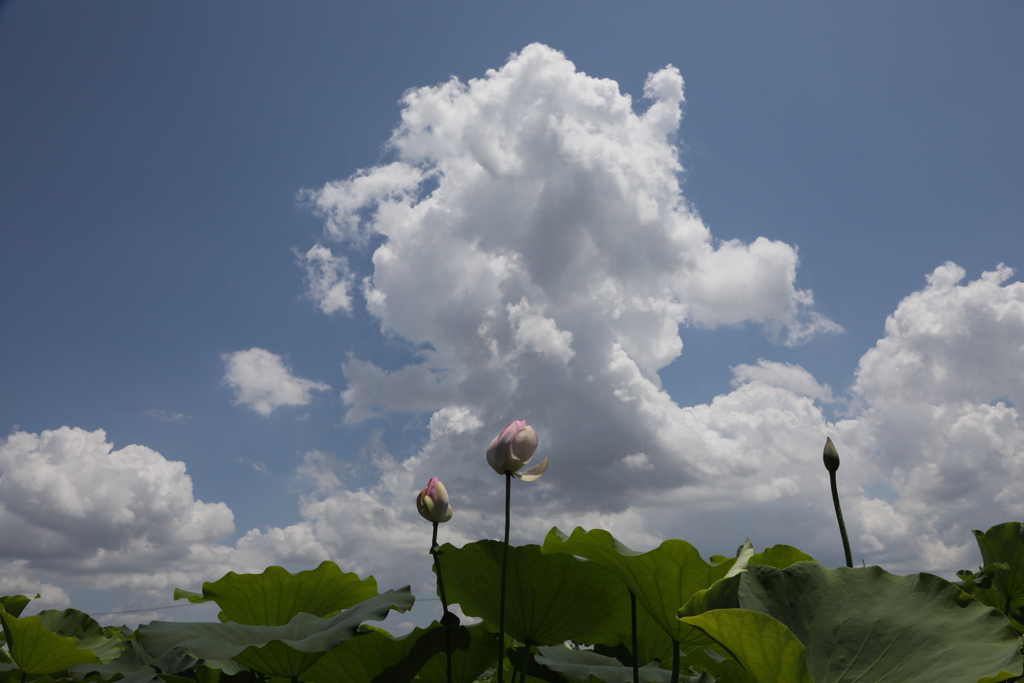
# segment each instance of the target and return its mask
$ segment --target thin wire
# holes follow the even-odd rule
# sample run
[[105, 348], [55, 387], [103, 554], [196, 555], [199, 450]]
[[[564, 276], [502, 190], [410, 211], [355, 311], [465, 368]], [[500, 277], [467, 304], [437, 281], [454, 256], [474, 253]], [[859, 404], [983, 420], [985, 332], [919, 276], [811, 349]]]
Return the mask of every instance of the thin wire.
[[188, 603], [184, 604], [180, 604], [168, 606], [153, 607], [133, 610], [118, 611], [99, 613], [90, 613], [90, 615], [100, 616], [124, 614], [137, 613], [158, 610], [169, 609], [194, 606], [193, 605], [197, 603]]

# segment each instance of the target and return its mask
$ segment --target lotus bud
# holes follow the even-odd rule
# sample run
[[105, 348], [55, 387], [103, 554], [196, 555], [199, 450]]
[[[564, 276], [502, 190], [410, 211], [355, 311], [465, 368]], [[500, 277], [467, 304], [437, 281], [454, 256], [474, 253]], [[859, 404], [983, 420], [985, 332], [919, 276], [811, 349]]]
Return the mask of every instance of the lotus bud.
[[823, 453], [823, 459], [826, 469], [834, 473], [840, 466], [840, 461], [838, 452], [830, 437], [827, 438]]
[[452, 509], [446, 489], [437, 477], [432, 477], [426, 486], [419, 494], [417, 498], [417, 509], [422, 516], [429, 521], [437, 523], [448, 522], [452, 516]]
[[499, 474], [509, 473], [525, 481], [531, 481], [540, 477], [547, 468], [548, 459], [524, 472], [519, 472], [532, 458], [538, 447], [538, 438], [534, 429], [523, 420], [517, 420], [506, 426], [499, 435], [490, 444], [486, 452], [487, 463]]

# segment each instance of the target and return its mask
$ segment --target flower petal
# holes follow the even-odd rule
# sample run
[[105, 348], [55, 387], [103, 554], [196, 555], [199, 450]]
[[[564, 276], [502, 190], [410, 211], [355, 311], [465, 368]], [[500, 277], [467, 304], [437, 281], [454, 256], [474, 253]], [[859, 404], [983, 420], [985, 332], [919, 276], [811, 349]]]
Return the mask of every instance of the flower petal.
[[523, 481], [533, 481], [540, 478], [546, 470], [549, 462], [549, 458], [545, 458], [541, 463], [521, 473], [517, 472], [513, 473], [514, 476]]

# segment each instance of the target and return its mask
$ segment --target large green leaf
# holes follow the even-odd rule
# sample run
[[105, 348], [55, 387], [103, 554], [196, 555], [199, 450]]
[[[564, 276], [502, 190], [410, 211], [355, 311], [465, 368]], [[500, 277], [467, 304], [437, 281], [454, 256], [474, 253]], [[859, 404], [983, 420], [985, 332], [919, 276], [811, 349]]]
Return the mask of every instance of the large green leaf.
[[635, 594], [638, 601], [674, 641], [691, 645], [709, 645], [710, 641], [699, 631], [687, 624], [678, 620], [676, 612], [695, 592], [707, 588], [730, 572], [737, 560], [723, 558], [720, 563], [713, 565], [705, 561], [691, 544], [677, 539], [667, 540], [654, 550], [642, 553], [630, 549], [618, 541], [607, 531], [597, 529], [587, 532], [578, 526], [568, 538], [556, 528], [552, 528], [544, 540], [543, 553], [566, 553], [586, 558], [613, 570]]
[[[592, 677], [606, 683], [632, 683], [633, 679], [632, 665], [627, 666], [615, 658], [588, 651], [573, 650], [563, 646], [538, 647], [538, 653], [534, 655], [537, 662], [573, 681], [586, 681]], [[638, 668], [641, 683], [668, 683], [671, 679], [671, 671], [651, 665]]]
[[[446, 652], [446, 629], [435, 621], [428, 629], [417, 628], [405, 636], [395, 638], [382, 631], [370, 630], [348, 640], [326, 654], [302, 675], [301, 680], [322, 683], [408, 683], [414, 679], [426, 663], [433, 657]], [[471, 643], [471, 633], [464, 627], [449, 629], [447, 635], [454, 653], [469, 650]]]
[[19, 618], [25, 607], [34, 599], [40, 597], [38, 593], [32, 598], [22, 595], [13, 595], [0, 597], [0, 606], [6, 613]]
[[[661, 668], [670, 670], [672, 666], [672, 655], [674, 643], [667, 633], [659, 626], [645, 609], [638, 606], [637, 613], [637, 641], [638, 663], [642, 666], [653, 663]], [[594, 651], [601, 655], [611, 656], [631, 665], [633, 661], [632, 646], [632, 636], [628, 633], [619, 645], [613, 646], [596, 645]]]
[[[597, 563], [582, 561], [567, 555], [544, 555], [538, 545], [509, 546], [506, 600], [506, 633], [520, 642], [532, 645], [555, 645], [571, 639], [577, 642], [616, 644], [630, 632], [630, 607], [628, 590], [615, 573]], [[503, 547], [502, 542], [483, 540], [458, 548], [446, 543], [441, 549], [442, 565], [449, 602], [460, 604], [466, 615], [482, 617], [489, 629], [498, 630], [501, 566]]]
[[682, 621], [700, 629], [724, 648], [733, 659], [758, 683], [822, 683], [836, 679], [812, 678], [808, 671], [805, 648], [802, 642], [783, 624], [767, 614], [743, 609], [719, 609], [695, 616], [681, 618]]
[[100, 625], [84, 613], [73, 609], [59, 610], [45, 610], [37, 615], [23, 618], [15, 617], [0, 608], [0, 617], [10, 655], [20, 670], [30, 675], [45, 674], [61, 671], [76, 664], [109, 662], [118, 656], [122, 648], [122, 640], [114, 635], [105, 633]]
[[798, 562], [807, 561], [816, 561], [813, 557], [802, 551], [792, 546], [779, 544], [768, 548], [761, 552], [753, 554], [748, 561], [748, 566], [759, 565], [770, 566], [783, 569], [792, 565]]
[[[807, 667], [817, 682], [836, 681], [927, 683], [938, 681], [977, 681], [982, 678], [1022, 673], [1018, 636], [1001, 613], [967, 598], [956, 585], [928, 573], [897, 577], [877, 567], [829, 569], [815, 562], [801, 562], [782, 570], [766, 566], [750, 566], [739, 578], [738, 600], [740, 607], [768, 614], [786, 625], [807, 649]], [[702, 616], [731, 611], [719, 610]]]
[[271, 566], [259, 574], [237, 574], [231, 571], [217, 581], [204, 583], [199, 594], [176, 588], [175, 599], [187, 598], [191, 602], [215, 601], [222, 611], [223, 619], [250, 625], [284, 625], [300, 612], [327, 617], [378, 594], [376, 580], [371, 576], [362, 580], [357, 574], [342, 572], [336, 563], [326, 560], [315, 569], [292, 573], [279, 566]]
[[125, 648], [116, 659], [104, 664], [82, 664], [70, 667], [72, 674], [79, 679], [84, 679], [92, 673], [107, 681], [117, 675], [123, 676], [118, 683], [162, 683], [158, 674], [176, 674], [187, 670], [197, 664], [197, 659], [180, 646], [158, 657], [150, 656], [137, 640], [129, 640], [124, 643]]
[[[326, 619], [302, 612], [293, 617], [287, 624], [272, 626], [206, 622], [198, 623], [153, 622], [139, 628], [139, 638], [147, 651], [159, 656], [182, 645], [198, 658], [217, 660], [232, 658], [251, 648], [262, 648], [272, 643], [285, 649], [287, 657], [276, 660], [267, 660], [263, 663], [267, 668], [258, 670], [268, 675], [288, 678], [299, 675], [324, 654], [355, 635], [362, 621], [384, 619], [392, 608], [404, 612], [412, 606], [414, 599], [408, 586], [367, 599], [335, 616]], [[302, 658], [301, 653], [309, 653], [310, 657]]]
[[[300, 612], [322, 617], [327, 617], [378, 594], [376, 581], [372, 576], [362, 580], [357, 574], [342, 572], [335, 562], [324, 561], [316, 569], [292, 573], [279, 566], [271, 566], [259, 574], [238, 574], [230, 572], [217, 581], [204, 583], [201, 595], [177, 589], [174, 598], [187, 598], [192, 602], [215, 601], [220, 608], [222, 621], [232, 621], [240, 624], [277, 626], [286, 624]], [[299, 652], [278, 641], [262, 647], [248, 649], [235, 657], [240, 663], [259, 671], [304, 671], [321, 657], [320, 653]]]
[[734, 658], [721, 656], [716, 652], [697, 647], [681, 657], [681, 666], [691, 670], [706, 672], [716, 681], [731, 683], [757, 683], [756, 677], [744, 668]]
[[1020, 614], [1024, 604], [1024, 525], [1018, 522], [1010, 522], [994, 526], [984, 533], [978, 530], [973, 531], [982, 554], [983, 566], [988, 566], [998, 563], [1006, 563], [1006, 569], [999, 568], [992, 572], [992, 585], [988, 588], [977, 588], [973, 593], [974, 597], [986, 604], [996, 608], [1019, 623], [1022, 621]]
[[[470, 639], [468, 649], [454, 649], [452, 659], [452, 683], [471, 683], [498, 661], [496, 651], [498, 639], [497, 634], [487, 630], [482, 622], [468, 627], [459, 627], [468, 633]], [[419, 672], [419, 678], [424, 683], [447, 683], [447, 656], [445, 652], [440, 652], [426, 662]]]

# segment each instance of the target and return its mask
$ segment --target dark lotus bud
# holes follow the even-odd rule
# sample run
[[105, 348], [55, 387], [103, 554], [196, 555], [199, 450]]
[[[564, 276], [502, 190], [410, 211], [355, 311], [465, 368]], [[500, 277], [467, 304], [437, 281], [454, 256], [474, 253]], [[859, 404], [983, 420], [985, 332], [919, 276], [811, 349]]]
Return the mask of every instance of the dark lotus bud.
[[823, 453], [823, 461], [827, 470], [834, 472], [840, 467], [840, 461], [837, 449], [835, 447], [830, 437], [827, 437]]

